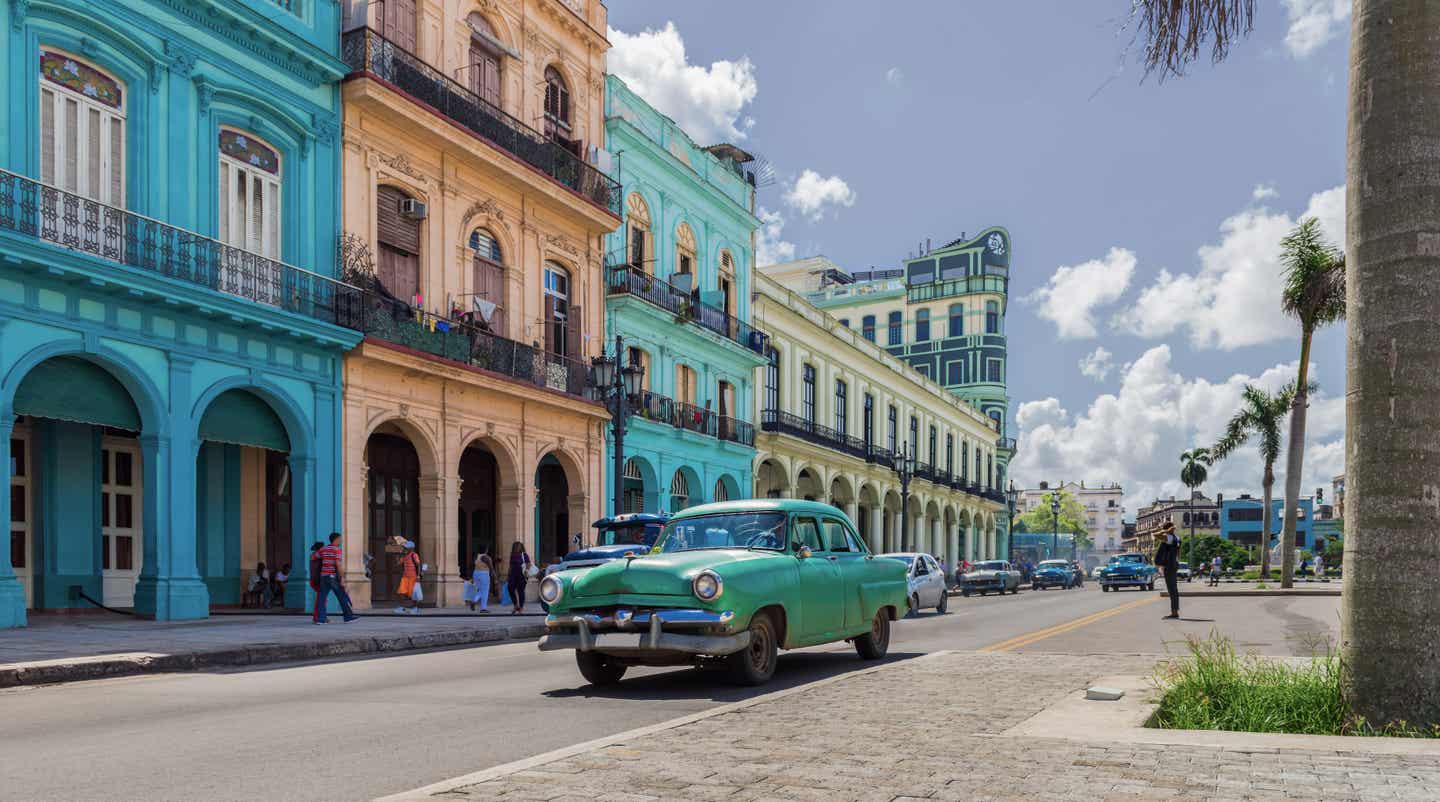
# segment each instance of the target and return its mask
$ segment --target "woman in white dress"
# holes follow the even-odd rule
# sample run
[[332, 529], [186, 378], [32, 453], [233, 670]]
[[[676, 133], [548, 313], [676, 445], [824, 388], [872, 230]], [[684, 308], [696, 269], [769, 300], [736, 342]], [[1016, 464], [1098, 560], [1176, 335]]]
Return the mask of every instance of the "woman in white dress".
[[473, 612], [478, 607], [481, 612], [488, 612], [488, 601], [491, 584], [492, 565], [489, 556], [480, 552], [475, 559], [470, 586], [466, 601]]

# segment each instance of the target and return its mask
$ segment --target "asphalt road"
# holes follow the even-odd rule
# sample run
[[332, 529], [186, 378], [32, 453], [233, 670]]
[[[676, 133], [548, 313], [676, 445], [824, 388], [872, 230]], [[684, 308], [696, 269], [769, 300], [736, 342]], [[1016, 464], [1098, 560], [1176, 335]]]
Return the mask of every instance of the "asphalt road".
[[[633, 669], [621, 686], [598, 693], [583, 684], [568, 653], [540, 653], [529, 643], [477, 647], [237, 672], [153, 676], [0, 691], [0, 800], [366, 799], [400, 791], [606, 735], [859, 668], [862, 664], [845, 643], [782, 655], [774, 682], [761, 689], [738, 689], [709, 673], [686, 669]], [[1017, 596], [953, 599], [948, 615], [927, 612], [899, 623], [892, 632], [892, 661], [946, 649], [1161, 652], [1183, 627], [1218, 627], [1268, 653], [1291, 653], [1300, 640], [1276, 635], [1323, 623], [1325, 604], [1338, 611], [1338, 599], [1266, 600], [1257, 616], [1252, 599], [1204, 600], [1214, 621], [1160, 622], [1165, 606], [1157, 593], [1102, 593], [1092, 584], [1077, 590], [1023, 591]]]

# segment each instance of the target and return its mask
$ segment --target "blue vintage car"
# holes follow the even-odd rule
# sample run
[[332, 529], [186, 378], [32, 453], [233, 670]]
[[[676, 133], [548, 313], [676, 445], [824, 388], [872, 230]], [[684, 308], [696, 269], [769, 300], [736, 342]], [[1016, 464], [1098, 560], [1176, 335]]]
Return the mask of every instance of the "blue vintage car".
[[1118, 555], [1111, 558], [1106, 566], [1101, 569], [1099, 579], [1103, 592], [1124, 587], [1134, 587], [1153, 591], [1159, 571], [1146, 555], [1138, 553]]
[[[592, 545], [584, 546], [566, 554], [561, 561], [546, 567], [545, 575], [576, 569], [593, 567], [623, 558], [628, 554], [646, 553], [655, 543], [663, 527], [670, 517], [669, 513], [626, 513], [600, 519], [594, 522], [595, 541]], [[540, 605], [544, 611], [549, 612], [549, 605], [542, 600]]]
[[1031, 583], [1032, 590], [1040, 590], [1052, 587], [1058, 587], [1064, 589], [1068, 589], [1077, 585], [1075, 573], [1069, 561], [1061, 559], [1043, 561], [1036, 568], [1032, 574]]

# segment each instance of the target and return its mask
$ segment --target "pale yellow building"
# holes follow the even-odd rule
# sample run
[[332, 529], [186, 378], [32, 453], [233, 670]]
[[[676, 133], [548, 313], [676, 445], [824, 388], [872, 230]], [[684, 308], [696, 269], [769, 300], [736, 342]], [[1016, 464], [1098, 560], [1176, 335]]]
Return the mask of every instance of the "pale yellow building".
[[[344, 487], [347, 580], [358, 605], [395, 602], [401, 539], [413, 539], [430, 568], [424, 584], [428, 601], [455, 606], [477, 553], [489, 553], [503, 570], [513, 543], [520, 541], [538, 564], [553, 561], [602, 512], [605, 408], [587, 398], [587, 366], [602, 345], [604, 235], [618, 227], [619, 188], [602, 173], [606, 8], [599, 0], [391, 0], [349, 5], [341, 53], [352, 71], [344, 83], [344, 266], [347, 280], [370, 288], [358, 308], [341, 311], [363, 316], [367, 339], [345, 359]], [[365, 554], [374, 556], [372, 581], [362, 580]]]
[[[992, 420], [825, 313], [768, 275], [755, 273], [754, 325], [771, 335], [766, 365], [758, 372], [756, 415], [762, 430], [757, 436], [755, 496], [804, 498], [828, 502], [846, 511], [875, 552], [914, 550], [935, 554], [950, 570], [961, 556], [973, 561], [1000, 555], [996, 526], [1006, 507], [995, 477], [994, 458], [1000, 436]], [[902, 488], [899, 457], [909, 453], [916, 460], [908, 490], [909, 536], [903, 541]]]

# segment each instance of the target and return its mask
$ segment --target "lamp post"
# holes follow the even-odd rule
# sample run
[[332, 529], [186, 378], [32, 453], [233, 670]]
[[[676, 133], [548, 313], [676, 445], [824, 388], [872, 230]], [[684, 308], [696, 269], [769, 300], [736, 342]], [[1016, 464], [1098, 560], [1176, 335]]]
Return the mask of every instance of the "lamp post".
[[639, 394], [643, 379], [644, 367], [639, 365], [622, 365], [624, 352], [622, 336], [616, 335], [614, 354], [609, 356], [602, 354], [592, 359], [596, 385], [612, 416], [612, 428], [614, 443], [613, 479], [614, 483], [613, 506], [612, 514], [617, 515], [624, 511], [624, 438], [628, 414], [628, 399]]
[[1058, 515], [1060, 508], [1060, 503], [1057, 489], [1051, 492], [1050, 508], [1052, 513], [1052, 519], [1053, 523], [1052, 532], [1052, 549], [1049, 557], [1053, 559], [1058, 550]]
[[901, 484], [902, 510], [901, 539], [900, 548], [902, 552], [909, 551], [909, 538], [910, 522], [908, 512], [909, 486], [914, 474], [914, 458], [906, 444], [899, 456], [896, 468]]
[[1006, 552], [1007, 558], [1013, 558], [1013, 531], [1014, 519], [1017, 508], [1019, 491], [1012, 480], [1010, 480], [1005, 494], [1008, 514], [1007, 537], [1007, 545]]

